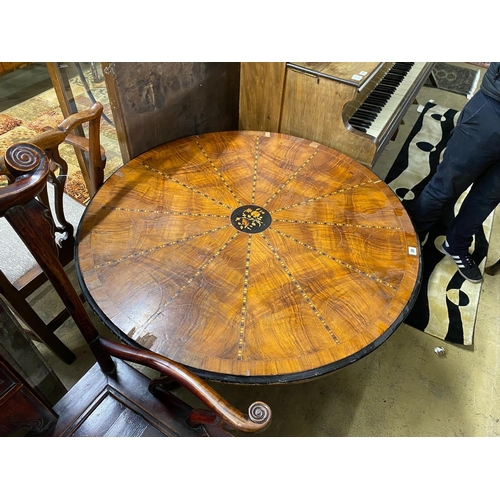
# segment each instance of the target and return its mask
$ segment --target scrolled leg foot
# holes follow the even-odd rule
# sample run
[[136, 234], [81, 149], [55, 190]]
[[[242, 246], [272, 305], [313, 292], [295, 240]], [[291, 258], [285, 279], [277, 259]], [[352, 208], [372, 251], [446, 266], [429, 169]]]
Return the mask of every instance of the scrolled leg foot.
[[271, 409], [265, 402], [258, 401], [251, 404], [248, 411], [248, 416], [251, 421], [257, 424], [269, 424], [271, 420], [272, 414]]

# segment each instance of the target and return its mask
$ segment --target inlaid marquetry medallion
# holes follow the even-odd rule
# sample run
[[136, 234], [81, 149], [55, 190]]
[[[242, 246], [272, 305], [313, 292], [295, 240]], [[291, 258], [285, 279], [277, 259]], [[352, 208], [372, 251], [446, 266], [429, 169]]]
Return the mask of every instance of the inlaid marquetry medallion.
[[231, 215], [231, 222], [234, 227], [240, 231], [252, 234], [259, 233], [271, 226], [272, 218], [269, 212], [263, 208], [253, 205], [244, 205], [246, 206], [238, 207]]
[[185, 365], [206, 378], [228, 382], [275, 383], [314, 378], [356, 361], [384, 342], [407, 315], [416, 297], [420, 276], [420, 249], [410, 220], [395, 194], [369, 169], [331, 148], [303, 139], [280, 134], [241, 131], [215, 133], [182, 139], [156, 148], [135, 158], [110, 177], [88, 206], [78, 232], [77, 267], [85, 295], [102, 320], [124, 340], [162, 354]]

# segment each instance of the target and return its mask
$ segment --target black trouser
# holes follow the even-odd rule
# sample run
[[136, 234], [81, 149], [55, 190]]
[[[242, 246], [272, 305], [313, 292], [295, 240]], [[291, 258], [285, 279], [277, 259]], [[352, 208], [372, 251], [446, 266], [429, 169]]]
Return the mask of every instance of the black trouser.
[[444, 209], [455, 202], [468, 187], [473, 184], [452, 224], [449, 228], [446, 237], [452, 254], [463, 254], [467, 252], [477, 231], [488, 216], [500, 201], [500, 103], [478, 91], [463, 109], [446, 147], [442, 161], [438, 167], [436, 173], [416, 201], [411, 214], [417, 232], [422, 239], [430, 228], [439, 218]]

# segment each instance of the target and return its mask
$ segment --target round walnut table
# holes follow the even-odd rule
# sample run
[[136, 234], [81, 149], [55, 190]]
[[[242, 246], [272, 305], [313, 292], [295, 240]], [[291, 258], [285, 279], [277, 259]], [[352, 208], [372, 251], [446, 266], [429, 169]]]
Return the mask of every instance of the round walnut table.
[[421, 266], [420, 249], [413, 226], [403, 206], [387, 185], [367, 168], [335, 150], [308, 140], [276, 133], [240, 131], [203, 134], [179, 140], [155, 148], [130, 161], [110, 177], [88, 205], [79, 227], [76, 260], [78, 276], [87, 301], [107, 326], [126, 342], [144, 347], [179, 362], [206, 379], [232, 383], [271, 384], [311, 379], [353, 363], [383, 343], [404, 319], [414, 303], [420, 283]]

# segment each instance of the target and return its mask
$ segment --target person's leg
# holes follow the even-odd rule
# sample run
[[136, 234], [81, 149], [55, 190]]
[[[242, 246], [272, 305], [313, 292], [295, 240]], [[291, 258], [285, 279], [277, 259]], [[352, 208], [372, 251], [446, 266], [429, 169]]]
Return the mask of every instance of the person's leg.
[[483, 222], [500, 201], [500, 160], [484, 172], [473, 184], [470, 191], [465, 198], [456, 217], [448, 229], [446, 239], [441, 248], [442, 252], [450, 256], [456, 264], [461, 275], [466, 279], [474, 283], [482, 282], [482, 274], [469, 252], [469, 248], [473, 240], [473, 236], [478, 232]]
[[483, 172], [474, 181], [468, 194], [464, 200], [457, 215], [447, 231], [446, 239], [441, 250], [446, 254], [453, 258], [461, 275], [471, 282], [478, 283], [482, 280], [482, 275], [477, 265], [468, 251], [474, 236], [479, 230], [484, 221], [500, 201], [500, 102], [485, 97], [486, 104], [481, 111], [482, 127], [476, 141], [469, 141], [480, 164], [484, 166]]
[[454, 254], [462, 255], [468, 252], [468, 250], [473, 241], [473, 237], [479, 230], [484, 221], [500, 202], [500, 161], [487, 169], [473, 184], [470, 191], [464, 200], [457, 215], [448, 229], [446, 237], [450, 250]]
[[434, 223], [438, 220], [445, 208], [454, 203], [458, 198], [492, 162], [492, 158], [496, 158], [498, 146], [491, 138], [493, 130], [499, 130], [500, 116], [491, 106], [486, 97], [479, 91], [463, 109], [456, 126], [444, 152], [443, 160], [439, 166], [436, 173], [416, 201], [410, 215], [421, 240]]

